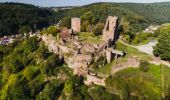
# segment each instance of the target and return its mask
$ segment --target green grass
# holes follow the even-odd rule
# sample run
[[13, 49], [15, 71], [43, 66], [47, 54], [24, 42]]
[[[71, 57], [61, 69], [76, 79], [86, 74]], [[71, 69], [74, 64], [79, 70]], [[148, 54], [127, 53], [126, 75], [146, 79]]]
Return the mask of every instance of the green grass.
[[127, 53], [126, 57], [136, 56], [140, 58], [142, 60], [148, 60], [146, 61], [152, 60], [152, 57], [149, 55], [145, 53], [141, 52], [135, 48], [128, 46], [125, 45], [118, 41], [116, 44], [117, 44], [116, 49], [121, 51], [125, 51]]
[[92, 44], [91, 43], [99, 44], [103, 42], [102, 40], [102, 36], [101, 35], [97, 36], [95, 36], [91, 33], [85, 32], [82, 32], [78, 33], [78, 36], [80, 40], [84, 43]]
[[114, 60], [110, 63], [107, 63], [105, 66], [97, 68], [94, 70], [97, 72], [98, 76], [102, 77], [106, 77], [110, 75], [111, 75], [112, 67], [117, 64], [123, 63], [127, 61], [127, 57], [123, 57], [125, 58], [122, 58], [118, 60]]
[[[123, 80], [124, 83], [125, 81], [128, 85], [131, 92], [131, 93], [135, 93], [136, 95], [144, 97], [148, 100], [159, 100], [161, 96], [163, 86], [161, 78], [163, 74], [165, 77], [164, 79], [165, 83], [164, 92], [167, 93], [169, 88], [170, 88], [170, 68], [169, 68], [165, 66], [159, 66], [151, 64], [149, 67], [149, 71], [147, 72], [143, 72], [138, 68], [130, 68], [120, 71], [115, 74], [114, 74], [113, 78], [118, 78]], [[164, 68], [164, 70], [162, 73], [161, 68]]]
[[136, 44], [132, 42], [131, 44], [137, 46], [148, 44], [151, 40], [157, 40], [159, 38], [155, 37], [148, 37], [147, 39], [140, 42], [141, 43]]
[[112, 67], [115, 63], [115, 61], [110, 62], [112, 63], [108, 63], [104, 66], [99, 68], [96, 68], [95, 71], [96, 71], [98, 76], [102, 77], [106, 77], [110, 75]]
[[125, 57], [121, 58], [118, 60], [114, 60], [110, 63], [107, 63], [105, 66], [98, 68], [95, 69], [98, 75], [99, 76], [103, 77], [107, 76], [111, 74], [111, 70], [114, 65], [126, 62], [128, 58], [134, 56], [138, 57], [142, 60], [148, 60], [146, 61], [153, 59], [149, 56], [151, 55], [148, 55], [139, 51], [135, 48], [127, 46], [126, 46], [120, 42], [119, 41], [115, 44], [117, 44], [116, 49], [118, 50], [127, 52], [127, 55]]

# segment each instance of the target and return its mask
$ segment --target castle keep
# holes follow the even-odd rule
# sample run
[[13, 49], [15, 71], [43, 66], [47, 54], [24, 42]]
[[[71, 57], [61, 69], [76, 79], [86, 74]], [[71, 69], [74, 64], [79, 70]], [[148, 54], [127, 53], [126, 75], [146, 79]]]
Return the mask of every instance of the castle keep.
[[114, 43], [116, 39], [117, 33], [118, 18], [119, 17], [108, 16], [108, 18], [107, 18], [105, 26], [103, 32], [103, 39], [106, 43], [107, 45], [107, 49], [105, 50], [107, 62], [110, 63], [113, 59], [117, 59], [118, 57], [122, 57], [124, 55], [123, 52], [115, 50], [113, 50], [115, 49], [110, 47], [114, 44]]
[[71, 28], [73, 31], [74, 32], [81, 32], [81, 19], [79, 18], [72, 18], [71, 21]]
[[108, 16], [108, 18], [107, 18], [105, 26], [103, 32], [103, 40], [109, 43], [109, 42], [113, 42], [115, 40], [117, 29], [117, 25], [118, 17]]

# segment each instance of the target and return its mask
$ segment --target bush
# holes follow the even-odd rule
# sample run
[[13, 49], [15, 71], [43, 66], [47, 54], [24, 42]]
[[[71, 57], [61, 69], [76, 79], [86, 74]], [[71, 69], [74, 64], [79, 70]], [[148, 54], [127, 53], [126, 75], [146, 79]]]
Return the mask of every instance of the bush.
[[71, 28], [71, 17], [64, 17], [61, 21], [59, 25], [60, 27], [64, 27]]
[[28, 80], [29, 80], [33, 79], [36, 75], [38, 71], [34, 68], [37, 66], [28, 66], [24, 69], [23, 74], [26, 78]]
[[148, 37], [152, 37], [152, 34], [150, 33], [146, 33], [142, 32], [137, 35], [135, 37], [133, 41], [134, 44], [137, 44], [145, 42], [147, 39], [148, 41]]
[[170, 61], [170, 44], [169, 46], [170, 42], [170, 37], [169, 32], [165, 33], [163, 33], [165, 32], [161, 33], [159, 38], [158, 41], [157, 45], [154, 47], [154, 51], [153, 51], [155, 56], [160, 56], [161, 58], [161, 59], [165, 60]]
[[140, 70], [144, 72], [148, 72], [149, 68], [149, 63], [146, 61], [141, 61], [140, 64]]
[[104, 24], [100, 23], [99, 23], [94, 27], [93, 32], [95, 35], [102, 35], [103, 30], [104, 28]]
[[90, 26], [89, 22], [88, 21], [84, 21], [81, 26], [81, 31], [83, 32], [87, 32], [87, 27]]
[[24, 49], [25, 47], [25, 51], [30, 52], [34, 52], [37, 48], [38, 50], [38, 43], [39, 43], [37, 39], [37, 37], [32, 37], [30, 38], [25, 41], [24, 42], [23, 46], [25, 46]]
[[53, 36], [57, 36], [57, 35], [59, 31], [57, 27], [55, 26], [50, 26], [46, 29], [43, 29], [41, 32], [41, 34], [51, 34]]

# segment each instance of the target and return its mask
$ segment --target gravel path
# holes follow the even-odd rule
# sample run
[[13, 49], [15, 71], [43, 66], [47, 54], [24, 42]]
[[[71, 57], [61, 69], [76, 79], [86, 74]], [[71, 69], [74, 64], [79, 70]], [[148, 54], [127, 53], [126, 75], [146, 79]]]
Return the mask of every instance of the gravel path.
[[149, 62], [156, 65], [158, 65], [162, 64], [167, 66], [170, 67], [170, 63], [166, 61], [162, 60], [159, 58], [154, 56], [153, 53], [153, 46], [155, 46], [157, 42], [155, 41], [156, 42], [151, 42], [147, 44], [139, 46], [136, 46], [130, 45], [124, 42], [120, 39], [119, 40], [120, 42], [125, 45], [128, 46], [138, 49], [140, 51], [152, 56], [153, 60]]
[[140, 51], [146, 53], [150, 55], [153, 55], [153, 47], [156, 46], [157, 42], [156, 41], [150, 42], [147, 44], [134, 47], [136, 48]]

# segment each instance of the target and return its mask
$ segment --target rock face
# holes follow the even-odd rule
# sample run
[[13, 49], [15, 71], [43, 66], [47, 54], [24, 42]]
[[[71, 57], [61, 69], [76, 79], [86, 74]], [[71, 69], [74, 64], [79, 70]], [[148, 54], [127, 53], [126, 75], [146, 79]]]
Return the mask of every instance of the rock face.
[[45, 43], [45, 44], [48, 48], [50, 52], [53, 52], [57, 54], [59, 53], [59, 49], [57, 45], [58, 45], [54, 37], [51, 36], [53, 35], [42, 35], [42, 37], [41, 35], [42, 39]]
[[81, 19], [79, 18], [72, 18], [71, 21], [71, 27], [73, 30], [73, 32], [81, 32]]

